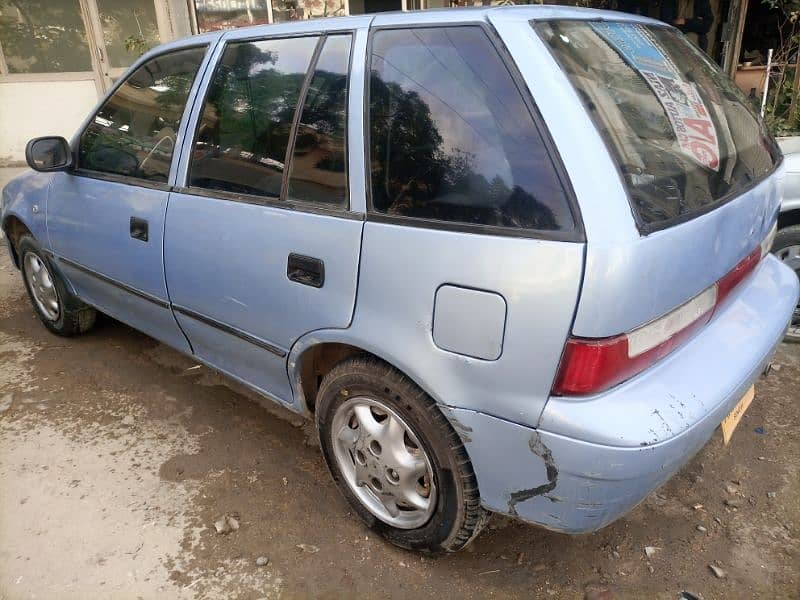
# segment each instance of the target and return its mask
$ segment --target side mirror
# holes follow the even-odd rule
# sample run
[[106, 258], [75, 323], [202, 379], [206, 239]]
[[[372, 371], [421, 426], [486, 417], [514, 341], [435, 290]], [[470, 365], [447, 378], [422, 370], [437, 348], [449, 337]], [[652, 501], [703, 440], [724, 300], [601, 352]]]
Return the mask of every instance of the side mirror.
[[42, 172], [62, 171], [72, 167], [72, 154], [68, 143], [63, 137], [55, 136], [48, 136], [31, 139], [27, 144], [25, 154], [27, 163], [32, 169]]

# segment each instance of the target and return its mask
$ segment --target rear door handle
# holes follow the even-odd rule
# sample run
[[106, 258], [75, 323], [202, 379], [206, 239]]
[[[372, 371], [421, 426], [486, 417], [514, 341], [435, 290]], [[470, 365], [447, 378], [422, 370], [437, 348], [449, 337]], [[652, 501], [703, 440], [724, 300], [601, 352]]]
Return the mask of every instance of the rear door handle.
[[287, 265], [287, 276], [289, 280], [305, 285], [317, 288], [323, 287], [325, 277], [324, 262], [319, 259], [294, 253], [290, 253], [288, 258]]
[[131, 238], [140, 240], [146, 242], [148, 241], [148, 222], [147, 220], [132, 216], [130, 219], [130, 234]]

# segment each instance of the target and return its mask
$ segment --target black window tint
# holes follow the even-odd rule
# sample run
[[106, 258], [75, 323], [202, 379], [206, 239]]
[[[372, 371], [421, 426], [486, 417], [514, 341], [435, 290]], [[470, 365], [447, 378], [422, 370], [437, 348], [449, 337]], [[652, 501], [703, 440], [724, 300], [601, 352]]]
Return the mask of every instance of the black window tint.
[[172, 157], [180, 122], [191, 86], [206, 50], [205, 48], [194, 48], [162, 55], [147, 62], [136, 70], [113, 94], [104, 104], [81, 136], [79, 151], [79, 166], [84, 169], [140, 178], [156, 182], [167, 182]]
[[346, 115], [348, 84], [347, 78], [351, 41], [351, 35], [329, 36], [325, 41], [307, 92], [302, 113], [298, 125], [290, 169], [288, 198], [324, 204], [341, 206], [347, 204], [346, 153]]
[[574, 222], [561, 185], [539, 133], [515, 83], [490, 40], [478, 26], [378, 31], [373, 38], [370, 80], [370, 165], [373, 209], [389, 214], [486, 225], [549, 230], [574, 228]]
[[194, 145], [190, 174], [190, 185], [232, 192], [280, 198], [285, 159], [293, 118], [306, 74], [317, 43], [317, 37], [300, 37], [231, 44], [225, 51], [210, 85]]

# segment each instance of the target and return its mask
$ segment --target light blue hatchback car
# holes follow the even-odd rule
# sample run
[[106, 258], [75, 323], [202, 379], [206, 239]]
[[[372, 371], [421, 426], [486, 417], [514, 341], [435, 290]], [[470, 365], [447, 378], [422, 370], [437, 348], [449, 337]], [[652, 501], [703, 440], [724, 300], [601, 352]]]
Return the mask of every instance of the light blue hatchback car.
[[2, 226], [37, 313], [51, 332], [70, 336], [90, 329], [98, 309], [230, 376], [294, 411], [316, 418], [324, 457], [343, 495], [369, 525], [399, 547], [455, 551], [473, 539], [492, 510], [565, 533], [594, 531], [624, 514], [667, 479], [721, 428], [726, 441], [751, 399], [753, 382], [768, 364], [798, 301], [798, 279], [769, 253], [782, 193], [782, 154], [735, 86], [676, 30], [656, 21], [610, 12], [539, 6], [398, 13], [297, 22], [198, 36], [153, 49], [131, 67], [71, 140], [38, 137], [26, 149], [31, 171], [10, 183], [3, 193]]

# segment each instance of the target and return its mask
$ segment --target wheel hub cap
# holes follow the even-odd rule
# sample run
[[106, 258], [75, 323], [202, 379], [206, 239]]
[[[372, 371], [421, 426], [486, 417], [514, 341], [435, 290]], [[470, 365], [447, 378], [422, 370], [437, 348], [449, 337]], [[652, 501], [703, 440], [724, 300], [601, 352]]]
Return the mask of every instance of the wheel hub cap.
[[428, 521], [436, 506], [436, 491], [431, 463], [416, 435], [402, 418], [382, 402], [369, 398], [359, 397], [343, 402], [334, 416], [332, 427], [334, 453], [339, 467], [351, 489], [363, 504], [374, 516], [395, 527], [409, 529], [420, 527]]
[[60, 306], [58, 296], [53, 279], [46, 265], [42, 259], [32, 252], [28, 252], [24, 258], [24, 272], [35, 302], [38, 308], [47, 319], [54, 321], [58, 319], [60, 312]]

